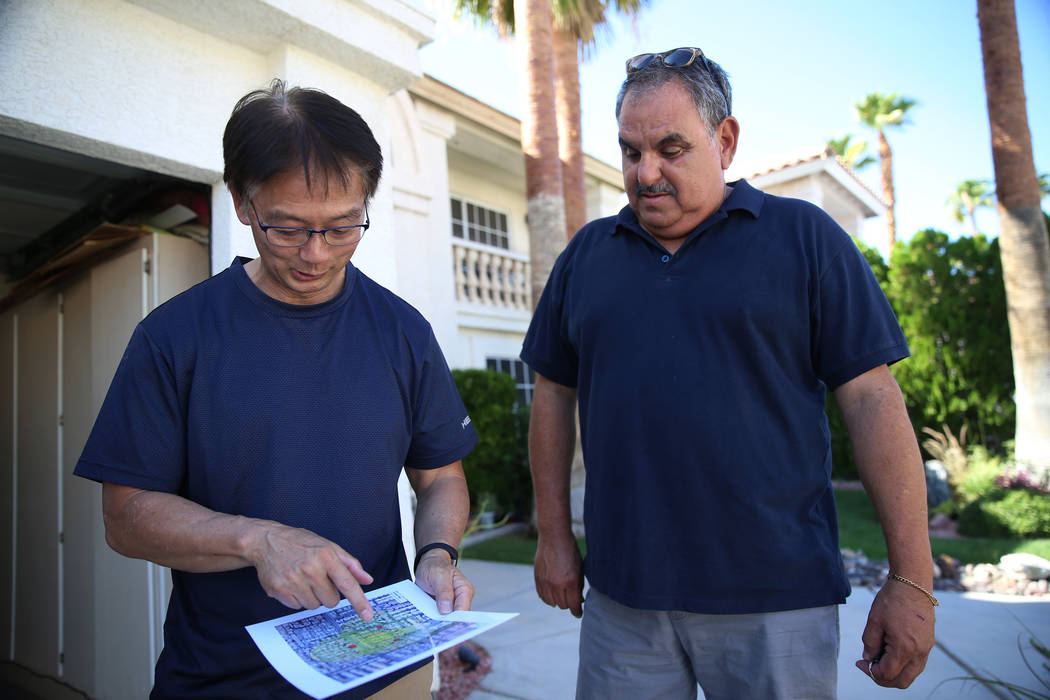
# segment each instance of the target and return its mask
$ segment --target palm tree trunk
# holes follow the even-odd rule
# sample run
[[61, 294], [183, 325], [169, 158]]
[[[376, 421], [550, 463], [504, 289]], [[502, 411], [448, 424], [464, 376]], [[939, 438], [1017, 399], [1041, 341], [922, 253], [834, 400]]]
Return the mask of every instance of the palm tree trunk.
[[548, 0], [517, 0], [514, 4], [516, 36], [521, 43], [525, 94], [521, 127], [521, 140], [525, 158], [527, 206], [527, 224], [529, 232], [532, 303], [536, 305], [556, 258], [566, 242], [565, 211], [555, 112], [552, 23], [551, 7]]
[[582, 147], [578, 39], [568, 31], [554, 30], [554, 68], [559, 155], [561, 161], [567, 233], [571, 238], [587, 221], [585, 174]]
[[887, 206], [886, 216], [888, 240], [888, 259], [892, 257], [892, 253], [896, 242], [895, 215], [895, 200], [892, 169], [892, 151], [881, 127], [878, 131], [878, 137], [881, 172], [881, 180], [883, 192], [883, 199]]
[[1018, 461], [1050, 469], [1050, 249], [1045, 220], [1040, 207], [1041, 194], [1035, 170], [1027, 115], [1015, 11], [1013, 0], [978, 0], [978, 13], [999, 212], [1001, 222], [1000, 245], [1013, 357], [1017, 414], [1016, 455]]

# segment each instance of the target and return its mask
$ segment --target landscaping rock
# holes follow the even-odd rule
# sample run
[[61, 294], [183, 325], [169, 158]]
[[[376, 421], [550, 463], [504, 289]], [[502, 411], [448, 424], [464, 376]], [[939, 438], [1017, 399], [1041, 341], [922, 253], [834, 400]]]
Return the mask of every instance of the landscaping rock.
[[939, 460], [929, 460], [924, 463], [925, 476], [927, 488], [927, 502], [929, 508], [933, 508], [951, 499], [951, 493], [948, 481], [948, 471]]
[[957, 530], [957, 523], [944, 513], [936, 513], [930, 519], [928, 526], [930, 537], [943, 538], [950, 538], [954, 539], [959, 537]]
[[1050, 578], [1050, 561], [1036, 555], [1028, 553], [1013, 553], [1002, 556], [1000, 560], [1000, 567], [1007, 571], [1022, 572], [1028, 580], [1033, 581]]
[[[457, 647], [453, 647], [440, 653], [439, 659], [440, 688], [434, 695], [435, 700], [461, 700], [474, 691], [492, 668], [491, 656], [484, 648], [472, 641], [468, 641]], [[460, 647], [466, 647], [469, 653], [460, 654]], [[465, 662], [464, 657], [470, 660]]]
[[[1045, 578], [1030, 578], [1028, 573], [1042, 573], [1037, 557], [1031, 560], [1032, 554], [1004, 559], [1016, 568], [1016, 561], [1027, 562], [1032, 566], [1031, 571], [988, 563], [963, 565], [957, 560], [942, 553], [934, 562], [935, 572], [934, 591], [979, 592], [1044, 597], [1049, 596], [1050, 582]], [[862, 552], [842, 549], [844, 566], [851, 586], [863, 586], [878, 590], [885, 582], [890, 569], [886, 560], [869, 560]], [[1050, 562], [1042, 561], [1050, 567]]]
[[935, 566], [938, 572], [937, 575], [938, 578], [945, 578], [954, 580], [958, 579], [959, 569], [959, 561], [945, 554], [942, 554], [935, 558]]

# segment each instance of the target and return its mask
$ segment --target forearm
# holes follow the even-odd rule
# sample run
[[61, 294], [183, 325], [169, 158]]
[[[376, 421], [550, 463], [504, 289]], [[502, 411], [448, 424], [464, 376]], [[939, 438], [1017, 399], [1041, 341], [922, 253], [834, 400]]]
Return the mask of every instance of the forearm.
[[932, 588], [933, 570], [928, 531], [925, 479], [921, 456], [900, 390], [887, 368], [882, 367], [869, 377], [865, 391], [850, 391], [845, 384], [836, 393], [848, 427], [859, 475], [876, 510], [885, 536], [891, 571], [912, 580], [928, 589]]
[[103, 509], [107, 544], [123, 556], [148, 560], [175, 569], [197, 573], [227, 571], [253, 565], [246, 556], [256, 538], [262, 536], [266, 521], [218, 513], [174, 494], [140, 490], [106, 483], [103, 489]]
[[537, 377], [529, 430], [529, 454], [536, 506], [539, 536], [571, 536], [570, 475], [576, 440], [575, 421], [576, 391], [541, 377]]
[[408, 470], [417, 498], [414, 532], [417, 548], [437, 541], [458, 547], [467, 523], [470, 505], [468, 489], [460, 462], [435, 470]]

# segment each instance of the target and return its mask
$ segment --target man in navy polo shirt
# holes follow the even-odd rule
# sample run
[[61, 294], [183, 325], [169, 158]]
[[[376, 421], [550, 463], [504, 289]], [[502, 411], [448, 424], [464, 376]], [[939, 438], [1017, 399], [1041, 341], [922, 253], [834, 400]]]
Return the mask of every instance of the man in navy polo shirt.
[[[933, 576], [921, 459], [899, 388], [886, 366], [908, 356], [905, 340], [885, 298], [853, 242], [825, 213], [804, 202], [765, 195], [741, 180], [727, 185], [723, 176], [735, 153], [739, 132], [726, 73], [698, 49], [686, 48], [631, 58], [616, 106], [628, 208], [581, 228], [556, 262], [525, 340], [522, 357], [537, 373], [530, 432], [530, 450], [540, 531], [534, 576], [541, 599], [583, 617], [577, 698], [695, 697], [698, 682], [708, 699], [835, 698], [839, 608], [850, 591], [838, 548], [828, 429], [824, 413], [826, 387], [833, 391], [847, 421], [861, 478], [879, 513], [889, 549], [891, 576], [875, 598], [864, 634], [860, 669], [881, 686], [906, 688], [923, 669], [934, 639]], [[587, 558], [583, 563], [570, 528], [569, 485], [577, 397], [587, 479], [585, 499]], [[591, 584], [584, 606], [583, 575]]]
[[[415, 582], [436, 598], [439, 610], [469, 609], [474, 589], [454, 565], [468, 510], [468, 494], [460, 461], [478, 441], [430, 326], [414, 309], [349, 263], [369, 223], [367, 208], [381, 174], [382, 154], [368, 126], [355, 111], [320, 91], [286, 87], [275, 80], [268, 89], [250, 92], [235, 107], [224, 134], [225, 178], [241, 221], [251, 228], [260, 257], [236, 259], [228, 269], [160, 306], [136, 327], [75, 473], [102, 482], [107, 542], [118, 552], [171, 567], [174, 584], [151, 698], [307, 698], [274, 672], [243, 627], [302, 608], [334, 605], [344, 596], [365, 621], [375, 614], [362, 591], [410, 577], [401, 537], [397, 482], [403, 466], [417, 495]], [[425, 662], [360, 687], [338, 697], [430, 698], [432, 664]]]

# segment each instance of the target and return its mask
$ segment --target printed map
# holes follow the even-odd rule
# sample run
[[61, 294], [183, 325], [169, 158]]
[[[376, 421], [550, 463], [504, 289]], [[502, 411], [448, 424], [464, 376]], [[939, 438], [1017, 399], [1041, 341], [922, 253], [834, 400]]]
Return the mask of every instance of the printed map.
[[476, 634], [479, 623], [450, 621], [430, 618], [396, 590], [370, 599], [376, 615], [371, 622], [364, 622], [350, 606], [344, 606], [276, 625], [275, 629], [294, 652], [314, 670], [339, 683], [349, 683], [375, 672], [385, 670], [422, 653], [429, 654], [446, 642]]

